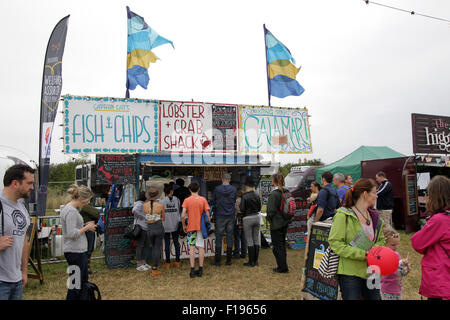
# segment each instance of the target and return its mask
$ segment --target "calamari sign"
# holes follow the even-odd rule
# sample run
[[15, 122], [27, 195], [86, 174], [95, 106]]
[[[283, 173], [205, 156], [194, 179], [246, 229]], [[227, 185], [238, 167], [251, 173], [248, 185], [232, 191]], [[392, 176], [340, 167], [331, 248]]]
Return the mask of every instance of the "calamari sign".
[[64, 96], [64, 126], [64, 153], [158, 153], [158, 141], [159, 133], [158, 120], [159, 114], [157, 101], [138, 99], [102, 98], [92, 97]]
[[307, 110], [305, 109], [294, 109], [258, 106], [240, 106], [240, 119], [239, 123], [240, 133], [240, 149], [242, 153], [270, 153], [274, 152], [281, 153], [312, 153], [312, 149]]

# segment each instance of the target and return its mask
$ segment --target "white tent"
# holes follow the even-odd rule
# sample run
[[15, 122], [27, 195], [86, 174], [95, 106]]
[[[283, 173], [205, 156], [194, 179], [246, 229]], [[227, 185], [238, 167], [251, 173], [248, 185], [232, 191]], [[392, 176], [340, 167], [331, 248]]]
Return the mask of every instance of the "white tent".
[[32, 161], [30, 157], [23, 152], [17, 149], [11, 147], [0, 145], [0, 192], [3, 188], [3, 178], [5, 173], [7, 169], [13, 165], [21, 163], [26, 164], [30, 166], [36, 170], [35, 162]]

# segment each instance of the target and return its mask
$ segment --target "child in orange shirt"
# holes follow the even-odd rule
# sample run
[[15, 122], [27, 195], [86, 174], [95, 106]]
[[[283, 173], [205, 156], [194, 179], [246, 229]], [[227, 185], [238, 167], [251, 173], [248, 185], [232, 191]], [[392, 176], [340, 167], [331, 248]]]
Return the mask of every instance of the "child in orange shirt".
[[[189, 189], [191, 192], [191, 196], [185, 199], [182, 205], [183, 208], [181, 218], [184, 231], [187, 233], [189, 249], [191, 270], [190, 275], [191, 279], [196, 276], [201, 277], [202, 275], [205, 250], [204, 247], [204, 241], [201, 230], [201, 220], [202, 214], [204, 211], [210, 220], [209, 212], [210, 208], [206, 199], [198, 194], [200, 186], [197, 182], [193, 182], [189, 185]], [[199, 270], [195, 272], [195, 247], [199, 248]], [[188, 217], [188, 224], [186, 227], [186, 212]]]

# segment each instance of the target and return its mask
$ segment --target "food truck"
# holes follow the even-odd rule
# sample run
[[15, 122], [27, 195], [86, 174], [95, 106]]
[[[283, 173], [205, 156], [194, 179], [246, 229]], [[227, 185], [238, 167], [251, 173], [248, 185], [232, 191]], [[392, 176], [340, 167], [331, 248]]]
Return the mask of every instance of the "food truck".
[[[201, 185], [200, 194], [211, 202], [214, 188], [221, 183], [222, 172], [231, 173], [232, 179], [231, 184], [241, 187], [249, 176], [258, 182], [262, 174], [261, 169], [269, 169], [273, 163], [263, 161], [263, 155], [312, 153], [307, 109], [301, 109], [216, 103], [100, 97], [92, 97], [65, 95], [63, 99], [63, 130], [64, 152], [68, 154], [97, 154], [96, 175], [98, 182], [110, 181], [111, 193], [120, 188], [126, 200], [106, 214], [105, 253], [108, 267], [128, 267], [132, 261], [134, 253], [133, 243], [123, 237], [124, 228], [133, 222], [130, 206], [140, 190], [155, 186], [162, 189], [163, 184], [183, 177], [186, 186], [195, 179]], [[206, 240], [205, 256], [214, 255], [214, 234]], [[186, 239], [181, 239], [182, 257], [187, 257]], [[124, 156], [134, 156], [134, 162], [129, 162]], [[302, 234], [296, 233], [298, 239]]]

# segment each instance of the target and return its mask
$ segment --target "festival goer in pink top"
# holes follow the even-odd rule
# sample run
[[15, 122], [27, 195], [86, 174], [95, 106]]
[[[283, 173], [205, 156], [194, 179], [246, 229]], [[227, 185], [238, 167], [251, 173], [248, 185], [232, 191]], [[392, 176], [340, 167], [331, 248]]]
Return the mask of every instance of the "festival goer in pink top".
[[428, 188], [428, 200], [426, 204], [427, 212], [432, 214], [424, 227], [411, 238], [412, 246], [416, 251], [424, 255], [421, 262], [422, 272], [422, 278], [419, 293], [423, 296], [427, 297], [431, 300], [435, 299], [444, 300], [450, 300], [450, 179], [444, 176], [435, 176], [430, 182]]

